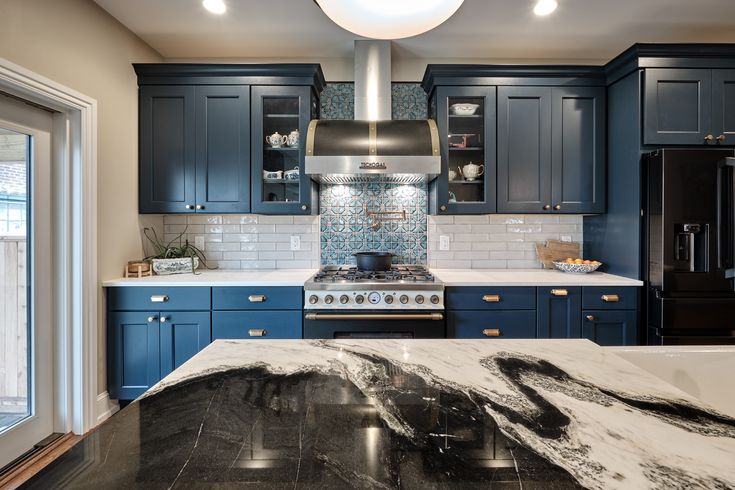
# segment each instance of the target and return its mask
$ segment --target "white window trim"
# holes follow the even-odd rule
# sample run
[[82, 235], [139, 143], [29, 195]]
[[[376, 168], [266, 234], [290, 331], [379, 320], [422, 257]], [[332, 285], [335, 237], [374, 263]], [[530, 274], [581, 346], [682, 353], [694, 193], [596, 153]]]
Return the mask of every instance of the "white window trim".
[[57, 416], [54, 423], [54, 431], [84, 434], [94, 427], [106, 414], [96, 413], [106, 405], [98, 400], [97, 387], [98, 360], [97, 353], [98, 312], [97, 235], [97, 101], [0, 57], [0, 90], [59, 111], [54, 117], [54, 133], [52, 137], [53, 165], [59, 172], [55, 177], [54, 185], [59, 192], [59, 199], [56, 203], [54, 220], [58, 227], [57, 255], [54, 256], [56, 273], [54, 318], [57, 322], [55, 354], [55, 399]]

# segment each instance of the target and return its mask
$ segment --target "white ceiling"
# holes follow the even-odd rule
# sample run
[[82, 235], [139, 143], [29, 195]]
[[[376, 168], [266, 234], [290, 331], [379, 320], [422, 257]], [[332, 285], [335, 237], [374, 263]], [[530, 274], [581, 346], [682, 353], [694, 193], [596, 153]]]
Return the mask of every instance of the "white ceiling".
[[[432, 31], [413, 38], [394, 41], [394, 69], [403, 62], [417, 66], [412, 73], [428, 62], [500, 61], [504, 60], [594, 63], [607, 61], [635, 42], [735, 42], [735, 0], [559, 0], [558, 11], [547, 17], [536, 17], [532, 12], [534, 0], [466, 0], [459, 11], [445, 23]], [[225, 0], [229, 10], [221, 17], [205, 12], [199, 0], [94, 0], [101, 6], [160, 53], [165, 58], [188, 59], [206, 59], [213, 58], [306, 60], [351, 59], [354, 35], [333, 24], [311, 0]], [[343, 79], [349, 71], [334, 69], [332, 79]]]

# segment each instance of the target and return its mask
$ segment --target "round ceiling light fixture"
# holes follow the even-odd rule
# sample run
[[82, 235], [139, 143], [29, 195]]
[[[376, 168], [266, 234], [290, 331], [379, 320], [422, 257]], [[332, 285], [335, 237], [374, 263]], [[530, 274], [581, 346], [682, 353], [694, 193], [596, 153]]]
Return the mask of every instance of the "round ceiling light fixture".
[[447, 20], [460, 8], [464, 0], [314, 0], [327, 16], [340, 27], [360, 36], [376, 39], [399, 39], [418, 35], [435, 28]]
[[212, 13], [217, 14], [224, 14], [226, 11], [226, 5], [223, 0], [203, 0], [202, 3], [205, 9]]
[[545, 16], [550, 14], [556, 10], [558, 6], [558, 2], [555, 0], [538, 0], [533, 10], [537, 16]]

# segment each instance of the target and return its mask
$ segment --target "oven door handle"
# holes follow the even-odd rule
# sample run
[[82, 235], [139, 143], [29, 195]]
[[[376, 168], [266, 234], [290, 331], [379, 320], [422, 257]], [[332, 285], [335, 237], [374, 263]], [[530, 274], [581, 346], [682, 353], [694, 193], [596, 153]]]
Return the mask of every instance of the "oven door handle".
[[308, 313], [304, 316], [306, 320], [392, 320], [423, 320], [440, 321], [444, 319], [443, 313], [417, 313], [395, 314], [367, 314], [355, 313], [335, 314], [313, 313]]

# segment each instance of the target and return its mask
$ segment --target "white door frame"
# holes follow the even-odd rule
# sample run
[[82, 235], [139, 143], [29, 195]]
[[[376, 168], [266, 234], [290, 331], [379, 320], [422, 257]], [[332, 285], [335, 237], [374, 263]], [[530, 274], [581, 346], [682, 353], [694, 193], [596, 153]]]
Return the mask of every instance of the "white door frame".
[[84, 434], [97, 424], [97, 384], [98, 362], [97, 352], [98, 312], [97, 241], [97, 101], [0, 57], [0, 90], [58, 111], [54, 116], [52, 142], [55, 200], [53, 217], [58, 239], [54, 264], [57, 280], [54, 289], [54, 306], [53, 317], [56, 321], [55, 372], [55, 412], [60, 415], [54, 419], [54, 431]]

